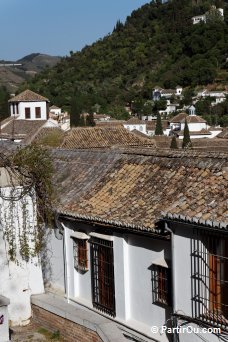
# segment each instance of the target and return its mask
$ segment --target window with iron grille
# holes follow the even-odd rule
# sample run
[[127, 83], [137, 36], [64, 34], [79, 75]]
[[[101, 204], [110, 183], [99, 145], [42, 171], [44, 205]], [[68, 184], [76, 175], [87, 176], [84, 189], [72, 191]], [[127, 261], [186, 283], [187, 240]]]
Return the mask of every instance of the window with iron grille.
[[88, 243], [86, 239], [81, 239], [73, 238], [73, 248], [74, 262], [74, 266], [77, 270], [82, 271], [87, 271], [88, 269]]
[[152, 268], [152, 285], [153, 303], [157, 303], [167, 305], [171, 305], [171, 270], [168, 268], [157, 265], [153, 265]]
[[115, 294], [114, 273], [113, 250], [113, 243], [114, 242], [97, 238], [90, 239], [91, 247], [91, 278], [92, 286], [93, 306], [98, 309], [114, 317], [116, 313], [115, 310]]
[[192, 255], [191, 259], [192, 263], [192, 307], [193, 317], [204, 321], [213, 325], [221, 327], [228, 331], [228, 237], [222, 237], [216, 234], [212, 235], [211, 233], [195, 231], [192, 241]]

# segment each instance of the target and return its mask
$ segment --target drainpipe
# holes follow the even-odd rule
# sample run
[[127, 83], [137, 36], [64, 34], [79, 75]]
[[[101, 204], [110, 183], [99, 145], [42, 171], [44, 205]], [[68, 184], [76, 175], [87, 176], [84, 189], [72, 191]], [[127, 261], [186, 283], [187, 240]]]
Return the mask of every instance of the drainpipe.
[[65, 280], [66, 284], [65, 285], [66, 291], [66, 295], [67, 303], [69, 303], [69, 282], [68, 275], [67, 258], [67, 254], [68, 248], [67, 244], [68, 238], [67, 240], [66, 230], [64, 226], [62, 225], [64, 229], [64, 237], [63, 241], [64, 251], [64, 263], [65, 267], [64, 265], [65, 275]]
[[[171, 235], [171, 257], [172, 275], [172, 290], [173, 288], [172, 295], [172, 315], [174, 319], [174, 315], [177, 311], [176, 300], [176, 295], [175, 278], [175, 270], [174, 253], [174, 235], [173, 231], [169, 228], [167, 222], [165, 222], [165, 231], [169, 232]], [[175, 342], [179, 341], [179, 339], [175, 332], [173, 335], [173, 341]]]
[[67, 252], [68, 250], [67, 245], [67, 241], [66, 230], [63, 224], [58, 219], [59, 216], [56, 212], [55, 217], [55, 223], [58, 229], [59, 233], [56, 232], [55, 234], [57, 239], [60, 239], [60, 235], [62, 235], [63, 239], [63, 249], [64, 267], [64, 282], [67, 302], [69, 303], [69, 281], [68, 277], [67, 258]]

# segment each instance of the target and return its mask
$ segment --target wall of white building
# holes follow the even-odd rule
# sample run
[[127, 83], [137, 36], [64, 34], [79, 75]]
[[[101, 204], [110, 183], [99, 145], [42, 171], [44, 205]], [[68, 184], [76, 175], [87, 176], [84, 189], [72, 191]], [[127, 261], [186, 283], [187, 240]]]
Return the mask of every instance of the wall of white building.
[[58, 115], [62, 114], [61, 113], [61, 108], [51, 108], [50, 111], [50, 113], [52, 113], [57, 116]]
[[146, 128], [146, 124], [133, 124], [135, 125], [129, 124], [124, 124], [123, 126], [130, 131], [135, 130], [137, 130], [145, 134], [147, 134]]
[[[174, 298], [174, 312], [181, 315], [192, 317], [192, 304], [191, 297], [192, 299], [191, 284], [191, 238], [193, 237], [193, 233], [192, 229], [184, 227], [180, 224], [179, 226], [175, 225], [175, 233], [173, 236], [173, 263], [175, 266], [172, 273], [174, 280], [175, 287], [173, 288]], [[190, 342], [192, 341], [197, 342], [205, 341], [212, 342], [216, 342], [221, 341], [216, 335], [208, 332], [202, 332], [202, 327], [193, 323], [188, 323], [182, 320], [178, 320], [178, 324], [181, 325], [183, 322], [183, 327], [189, 327], [188, 329], [193, 331], [189, 333], [185, 331], [179, 334], [179, 342]], [[194, 332], [193, 327], [195, 330]]]
[[[47, 102], [43, 101], [38, 102], [38, 101], [36, 102], [19, 102], [18, 105], [18, 111], [19, 119], [26, 119], [25, 116], [25, 108], [28, 107], [30, 108], [30, 120], [47, 120], [48, 117], [47, 112]], [[41, 109], [41, 117], [38, 119], [36, 118], [35, 113], [35, 109], [36, 107], [40, 107]], [[11, 103], [10, 108], [11, 117], [12, 116], [14, 116], [13, 111], [13, 103]], [[28, 118], [27, 120], [29, 120]]]
[[[120, 234], [113, 234], [114, 258], [115, 293], [116, 305], [116, 320], [148, 336], [156, 338], [160, 341], [168, 341], [165, 334], [156, 336], [151, 333], [151, 326], [156, 324], [159, 328], [164, 324], [169, 317], [171, 309], [160, 306], [152, 303], [152, 293], [151, 268], [153, 260], [164, 259], [170, 259], [169, 250], [169, 242], [155, 239], [148, 237], [143, 237], [138, 235]], [[90, 226], [82, 224], [79, 226], [64, 220], [65, 258], [66, 272], [65, 276], [66, 282], [66, 296], [72, 303], [76, 302], [85, 305], [89, 308], [93, 309], [92, 300], [91, 277], [90, 248], [88, 248], [88, 271], [84, 272], [79, 272], [74, 268], [73, 247], [73, 243], [74, 229], [78, 229], [89, 235], [93, 229]], [[52, 245], [53, 265], [53, 281], [52, 286], [58, 288], [59, 286], [59, 270], [61, 258], [55, 256], [59, 255], [60, 250], [57, 251], [59, 244]], [[63, 273], [60, 278], [63, 280]]]
[[[12, 212], [11, 202], [3, 199], [0, 197], [0, 276], [0, 294], [9, 298], [11, 303], [8, 307], [9, 317], [12, 325], [22, 325], [27, 323], [31, 316], [30, 295], [42, 293], [44, 292], [42, 272], [40, 263], [37, 257], [33, 257], [28, 261], [23, 260], [17, 251], [16, 261], [9, 261], [9, 247], [4, 235], [8, 231], [13, 229], [15, 233], [14, 237], [16, 246], [19, 248], [19, 236], [22, 229], [23, 222], [22, 215], [23, 210], [22, 207], [26, 204], [27, 217], [28, 221], [26, 221], [28, 236], [30, 236], [30, 240], [29, 244], [32, 249], [33, 245], [32, 241], [34, 226], [36, 223], [36, 219], [34, 215], [34, 208], [32, 199], [28, 196], [27, 196], [25, 201], [18, 201], [14, 203], [13, 215]], [[0, 189], [4, 194], [9, 196], [12, 188], [8, 187], [5, 187]]]
[[[207, 129], [207, 123], [205, 122], [201, 122], [203, 123], [188, 123], [188, 127], [190, 132], [193, 131], [193, 132], [196, 131], [201, 131], [203, 129]], [[185, 122], [182, 122], [181, 125], [181, 130], [184, 130]]]

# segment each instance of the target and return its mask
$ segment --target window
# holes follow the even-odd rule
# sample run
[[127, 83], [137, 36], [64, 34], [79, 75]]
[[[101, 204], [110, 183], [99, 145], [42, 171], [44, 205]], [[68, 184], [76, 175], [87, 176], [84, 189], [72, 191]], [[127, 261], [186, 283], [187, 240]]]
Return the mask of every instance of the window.
[[193, 317], [207, 322], [208, 323], [223, 327], [223, 329], [228, 330], [228, 238], [205, 232], [200, 233], [197, 231], [192, 242], [192, 305]]
[[81, 239], [73, 238], [73, 247], [74, 263], [74, 267], [78, 270], [84, 272], [88, 270], [88, 243], [86, 239]]
[[93, 238], [90, 240], [91, 246], [91, 280], [92, 284], [93, 306], [96, 308], [114, 317], [115, 315], [115, 297], [114, 274], [113, 251], [113, 243], [114, 242], [97, 238]]
[[25, 119], [30, 119], [31, 117], [30, 111], [30, 107], [26, 107], [25, 110]]
[[41, 117], [41, 107], [35, 107], [35, 115], [36, 119], [42, 118]]
[[171, 274], [170, 269], [162, 266], [157, 265], [153, 265], [152, 268], [152, 287], [153, 299], [153, 303], [157, 303], [167, 305], [171, 305]]

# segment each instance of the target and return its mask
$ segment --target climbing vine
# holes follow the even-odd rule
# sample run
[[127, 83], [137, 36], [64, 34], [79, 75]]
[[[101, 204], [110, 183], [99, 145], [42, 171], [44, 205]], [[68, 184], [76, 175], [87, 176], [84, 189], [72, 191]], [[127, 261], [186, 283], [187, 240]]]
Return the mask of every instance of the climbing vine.
[[53, 218], [53, 206], [54, 196], [52, 183], [53, 169], [51, 158], [49, 151], [37, 145], [34, 144], [18, 150], [10, 155], [0, 154], [2, 184], [0, 191], [0, 216], [3, 235], [7, 243], [9, 259], [18, 262], [18, 257], [21, 256], [23, 260], [27, 261], [32, 257], [37, 256], [44, 246], [44, 238], [47, 228], [51, 226]]

